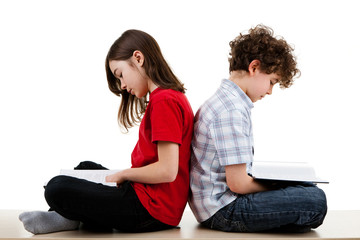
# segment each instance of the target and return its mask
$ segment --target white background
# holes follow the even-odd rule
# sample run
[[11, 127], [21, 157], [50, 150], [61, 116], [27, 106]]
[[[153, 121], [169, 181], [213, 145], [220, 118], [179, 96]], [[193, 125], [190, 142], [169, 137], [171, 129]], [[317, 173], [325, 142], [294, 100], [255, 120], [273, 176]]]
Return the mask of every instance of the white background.
[[359, 180], [360, 117], [358, 96], [360, 84], [358, 69], [360, 52], [359, 25], [360, 20], [357, 1], [304, 1], [225, 1], [196, 0], [166, 1], [97, 1], [5, 0], [0, 2], [0, 157], [1, 164], [0, 185], [0, 209], [47, 210], [47, 205], [43, 197], [43, 183], [58, 173], [60, 168], [71, 168], [84, 160], [95, 161], [113, 169], [130, 167], [130, 154], [137, 140], [137, 127], [128, 134], [122, 134], [117, 124], [117, 113], [120, 99], [108, 91], [104, 68], [104, 60], [110, 45], [127, 29], [134, 28], [148, 32], [157, 40], [167, 61], [188, 89], [187, 94], [194, 111], [219, 87], [222, 78], [228, 77], [228, 62], [229, 42], [239, 34], [260, 23], [267, 25], [293, 45], [302, 74], [290, 89], [280, 90], [277, 86], [272, 95], [255, 104], [253, 115], [256, 160], [308, 161], [314, 164], [320, 176], [329, 179], [330, 185], [321, 185], [327, 194], [329, 209], [360, 209]]

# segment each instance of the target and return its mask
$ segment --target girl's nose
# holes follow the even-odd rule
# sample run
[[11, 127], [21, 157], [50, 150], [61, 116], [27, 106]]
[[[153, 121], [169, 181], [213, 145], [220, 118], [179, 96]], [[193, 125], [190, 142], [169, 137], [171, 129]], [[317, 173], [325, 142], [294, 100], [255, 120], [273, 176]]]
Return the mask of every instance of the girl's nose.
[[119, 81], [121, 82], [121, 89], [126, 89], [127, 88], [126, 84], [123, 83], [123, 81]]

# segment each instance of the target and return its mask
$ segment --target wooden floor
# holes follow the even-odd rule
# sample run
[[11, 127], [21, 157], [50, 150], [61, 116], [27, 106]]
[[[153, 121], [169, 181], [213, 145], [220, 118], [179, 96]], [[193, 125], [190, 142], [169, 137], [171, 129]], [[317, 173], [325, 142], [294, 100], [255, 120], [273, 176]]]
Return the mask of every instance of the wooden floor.
[[180, 228], [163, 231], [148, 233], [140, 233], [134, 234], [114, 232], [110, 233], [95, 233], [83, 230], [69, 231], [38, 235], [33, 235], [24, 229], [22, 223], [18, 220], [18, 216], [21, 211], [15, 210], [0, 210], [0, 239], [23, 239], [27, 238], [38, 239], [108, 239], [129, 239], [133, 240], [138, 239], [210, 239], [265, 239], [269, 240], [274, 239], [360, 239], [360, 210], [352, 211], [329, 211], [323, 225], [317, 229], [305, 234], [297, 234], [241, 233], [228, 233], [200, 228], [191, 212], [185, 212], [182, 220], [180, 224]]

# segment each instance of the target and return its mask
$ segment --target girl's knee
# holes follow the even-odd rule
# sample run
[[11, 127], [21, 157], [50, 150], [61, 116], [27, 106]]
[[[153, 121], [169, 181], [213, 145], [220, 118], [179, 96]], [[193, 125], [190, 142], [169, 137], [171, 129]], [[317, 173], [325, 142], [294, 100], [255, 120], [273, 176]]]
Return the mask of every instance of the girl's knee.
[[67, 176], [63, 176], [61, 175], [53, 178], [49, 181], [45, 187], [45, 198], [46, 200], [49, 204], [61, 198], [61, 196], [67, 195], [65, 193], [67, 186], [69, 186], [69, 185], [71, 181], [71, 177]]

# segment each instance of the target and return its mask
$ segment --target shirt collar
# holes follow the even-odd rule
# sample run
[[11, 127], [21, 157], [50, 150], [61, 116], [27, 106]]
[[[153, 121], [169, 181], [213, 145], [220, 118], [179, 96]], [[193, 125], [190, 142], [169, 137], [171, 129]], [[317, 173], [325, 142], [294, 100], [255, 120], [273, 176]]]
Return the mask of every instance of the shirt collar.
[[223, 79], [222, 82], [222, 87], [228, 91], [236, 97], [240, 97], [244, 102], [249, 109], [252, 109], [254, 106], [252, 101], [251, 100], [244, 92], [240, 87], [230, 80], [228, 79]]

